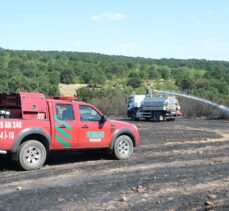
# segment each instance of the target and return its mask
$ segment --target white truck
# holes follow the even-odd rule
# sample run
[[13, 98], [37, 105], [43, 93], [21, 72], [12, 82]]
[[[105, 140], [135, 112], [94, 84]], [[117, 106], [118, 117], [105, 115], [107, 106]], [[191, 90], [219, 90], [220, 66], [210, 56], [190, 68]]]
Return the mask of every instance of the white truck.
[[152, 94], [151, 90], [147, 90], [147, 94], [145, 95], [130, 95], [128, 99], [128, 108], [127, 115], [133, 120], [145, 119], [146, 120], [152, 120], [156, 122], [168, 120], [174, 121], [176, 117], [178, 117], [182, 115], [180, 111], [180, 108], [178, 100], [173, 96], [163, 95], [165, 96], [159, 95], [161, 96], [152, 96]]

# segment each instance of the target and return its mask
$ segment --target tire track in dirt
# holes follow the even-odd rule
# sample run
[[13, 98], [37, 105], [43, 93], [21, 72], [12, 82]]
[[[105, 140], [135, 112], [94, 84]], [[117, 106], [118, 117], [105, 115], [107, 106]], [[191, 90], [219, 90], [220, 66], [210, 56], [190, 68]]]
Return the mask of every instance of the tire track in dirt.
[[[55, 169], [59, 171], [59, 168], [53, 167], [50, 168], [46, 166], [45, 168], [37, 172], [43, 171], [40, 173], [42, 173], [40, 177], [38, 178], [28, 180], [24, 180], [22, 179], [27, 177], [27, 174], [32, 174], [26, 172], [23, 176], [19, 177], [14, 175], [14, 177], [20, 178], [19, 182], [9, 183], [9, 178], [7, 178], [8, 182], [4, 181], [4, 177], [1, 177], [0, 181], [1, 185], [1, 189], [7, 186], [12, 186], [14, 187], [28, 183], [29, 184], [36, 182], [44, 183], [46, 181], [45, 178], [47, 178], [47, 182], [54, 179], [62, 178], [63, 176], [67, 177], [67, 175], [72, 175], [79, 174], [79, 172], [85, 172], [82, 168], [82, 164], [76, 163], [78, 164], [70, 164], [66, 166], [61, 166], [61, 170], [58, 175], [58, 172], [54, 172], [50, 175], [50, 171]], [[187, 149], [181, 150], [169, 150], [166, 152], [155, 152], [152, 154], [148, 155], [144, 155], [144, 158], [152, 159], [157, 156], [164, 157], [172, 156], [176, 155], [189, 155], [200, 154], [209, 152], [213, 153], [217, 151], [220, 151], [225, 150], [229, 148], [229, 145], [220, 145], [222, 146], [214, 147], [208, 147], [210, 146], [201, 147], [197, 149], [185, 150]], [[89, 161], [85, 163], [83, 167], [84, 169], [93, 167], [95, 165], [104, 165], [109, 163], [113, 161]], [[151, 166], [157, 167], [158, 166], [165, 168], [173, 165], [177, 163], [183, 164], [182, 163], [184, 162], [176, 161], [175, 162], [167, 163], [166, 162], [167, 166], [165, 166], [165, 163], [156, 163], [158, 164], [153, 163]], [[218, 158], [213, 161], [215, 162], [224, 160], [224, 162], [228, 161], [228, 159], [224, 159], [224, 157], [216, 157]], [[143, 164], [139, 164], [138, 163], [137, 168], [141, 169], [141, 165], [144, 165], [144, 167], [150, 168], [152, 167], [146, 166], [149, 164], [144, 163]], [[198, 157], [191, 161], [196, 163], [195, 164], [195, 165], [199, 162]], [[64, 174], [63, 171], [64, 169], [68, 170]], [[185, 165], [188, 165], [189, 161], [186, 161]], [[209, 163], [209, 161], [204, 160], [205, 163]], [[113, 167], [112, 171], [117, 171]], [[101, 173], [99, 171], [97, 174]], [[70, 171], [69, 169], [71, 166]], [[202, 164], [201, 161], [200, 164]], [[106, 167], [109, 168], [109, 166]]]

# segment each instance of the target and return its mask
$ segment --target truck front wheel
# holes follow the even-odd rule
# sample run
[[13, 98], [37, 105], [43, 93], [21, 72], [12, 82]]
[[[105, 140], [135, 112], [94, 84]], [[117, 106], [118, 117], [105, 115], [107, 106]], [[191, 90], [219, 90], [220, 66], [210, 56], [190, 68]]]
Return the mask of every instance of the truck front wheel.
[[34, 140], [30, 140], [25, 142], [19, 147], [18, 161], [19, 165], [25, 170], [33, 170], [38, 169], [42, 167], [46, 159], [47, 153], [46, 149], [42, 143], [38, 141]]
[[138, 121], [139, 119], [138, 117], [137, 119], [136, 112], [137, 111], [132, 111], [131, 114], [131, 119], [134, 121]]
[[161, 112], [153, 112], [152, 117], [153, 121], [156, 122], [160, 122], [160, 120]]
[[126, 135], [122, 135], [118, 137], [115, 143], [114, 148], [114, 154], [115, 158], [120, 159], [118, 160], [123, 160], [128, 159], [132, 156], [133, 152], [133, 143], [130, 137]]

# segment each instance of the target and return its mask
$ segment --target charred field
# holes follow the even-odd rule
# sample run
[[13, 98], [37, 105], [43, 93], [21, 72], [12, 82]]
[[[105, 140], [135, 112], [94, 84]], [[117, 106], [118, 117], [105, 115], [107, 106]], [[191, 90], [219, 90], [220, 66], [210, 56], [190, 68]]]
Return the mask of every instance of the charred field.
[[148, 122], [131, 122], [138, 126], [141, 138], [141, 143], [130, 160], [126, 161], [119, 161], [102, 152], [94, 151], [85, 151], [57, 152], [50, 154], [45, 166], [40, 170], [28, 172], [19, 170], [15, 164], [4, 157], [0, 157], [0, 210], [116, 210], [229, 210], [229, 122], [221, 120], [193, 120], [179, 119], [174, 122], [162, 122], [158, 123]]

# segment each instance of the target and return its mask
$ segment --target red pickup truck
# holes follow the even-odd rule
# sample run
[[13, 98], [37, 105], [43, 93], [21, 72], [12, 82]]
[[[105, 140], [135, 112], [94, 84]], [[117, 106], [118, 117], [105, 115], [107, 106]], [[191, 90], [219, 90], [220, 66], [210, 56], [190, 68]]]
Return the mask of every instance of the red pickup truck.
[[0, 93], [0, 154], [10, 154], [13, 160], [16, 160], [21, 167], [25, 170], [32, 170], [41, 168], [45, 162], [48, 152], [53, 150], [88, 149], [107, 149], [112, 152], [117, 159], [127, 159], [131, 157], [133, 150], [139, 143], [139, 134], [136, 126], [125, 122], [106, 119], [104, 115], [93, 105], [82, 102], [75, 101], [70, 97], [61, 97], [45, 98], [45, 95], [40, 93], [29, 93], [21, 92], [19, 93]]

